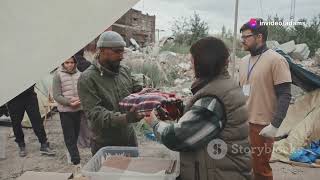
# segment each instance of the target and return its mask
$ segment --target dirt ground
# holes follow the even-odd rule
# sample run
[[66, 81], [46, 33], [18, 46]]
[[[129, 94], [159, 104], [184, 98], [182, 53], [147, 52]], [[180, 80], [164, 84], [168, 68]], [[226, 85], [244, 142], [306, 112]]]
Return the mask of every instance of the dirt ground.
[[[26, 171], [59, 172], [71, 172], [72, 166], [67, 163], [67, 158], [66, 154], [67, 150], [64, 143], [62, 131], [59, 116], [56, 114], [51, 121], [50, 118], [47, 122], [46, 129], [47, 134], [50, 145], [56, 152], [56, 156], [52, 157], [44, 156], [40, 155], [40, 144], [32, 129], [24, 129], [25, 139], [27, 152], [27, 156], [23, 158], [19, 157], [18, 152], [18, 148], [14, 140], [14, 135], [12, 138], [12, 132], [11, 128], [2, 128], [2, 131], [6, 131], [10, 136], [7, 141], [6, 152], [6, 159], [0, 161], [0, 174], [1, 180], [11, 180], [15, 179], [21, 175]], [[80, 149], [81, 156], [83, 165], [86, 162], [91, 158], [91, 154], [90, 149]]]
[[[41, 156], [39, 151], [40, 145], [36, 137], [31, 129], [24, 129], [28, 155], [23, 158], [19, 157], [16, 144], [14, 141], [14, 137], [8, 137], [6, 144], [6, 159], [0, 160], [0, 180], [13, 180], [20, 176], [26, 171], [51, 172], [71, 172], [72, 166], [67, 163], [66, 148], [63, 139], [62, 131], [58, 114], [54, 115], [52, 120], [49, 119], [47, 124], [46, 129], [51, 147], [58, 153], [53, 157]], [[320, 169], [297, 167], [281, 163], [272, 163], [274, 174], [274, 180], [300, 180], [304, 179], [311, 180], [317, 180], [320, 176]], [[157, 154], [161, 154], [161, 146], [159, 146], [153, 142], [147, 141], [144, 139], [139, 138], [141, 147], [159, 147], [159, 151], [151, 153]], [[81, 159], [82, 157], [81, 164], [84, 165], [91, 157], [90, 149], [80, 149]], [[0, 127], [0, 131], [9, 135], [11, 132], [11, 128]]]
[[282, 163], [271, 163], [271, 164], [273, 171], [274, 176], [274, 180], [319, 180], [320, 178], [320, 168], [311, 168], [294, 166]]

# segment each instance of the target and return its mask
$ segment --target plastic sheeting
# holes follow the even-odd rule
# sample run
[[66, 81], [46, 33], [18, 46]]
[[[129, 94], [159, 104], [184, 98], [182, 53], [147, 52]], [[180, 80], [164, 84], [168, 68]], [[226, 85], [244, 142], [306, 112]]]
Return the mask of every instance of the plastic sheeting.
[[284, 53], [281, 49], [277, 48], [274, 48], [274, 50], [285, 58], [289, 64], [293, 83], [294, 84], [298, 86], [304, 90], [309, 92], [310, 91], [320, 88], [320, 76], [309, 71], [305, 69], [299, 65], [294, 63], [292, 59], [288, 54]]
[[[35, 87], [35, 91], [37, 94], [38, 101], [41, 117], [45, 117], [47, 112], [48, 114], [49, 112], [48, 106], [49, 102], [49, 93], [50, 93], [52, 97], [52, 87], [53, 75], [51, 74], [49, 74], [44, 77], [38, 82], [37, 82]], [[23, 127], [32, 127], [31, 123], [27, 114], [28, 113], [25, 113], [24, 118], [22, 122]]]
[[280, 128], [278, 134], [281, 134], [290, 131], [288, 138], [279, 141], [274, 144], [274, 151], [271, 160], [274, 161], [279, 160], [285, 162], [289, 162], [289, 155], [296, 149], [306, 146], [312, 142], [310, 141], [320, 140], [320, 90], [316, 90], [298, 98], [294, 104], [290, 105], [287, 115]]

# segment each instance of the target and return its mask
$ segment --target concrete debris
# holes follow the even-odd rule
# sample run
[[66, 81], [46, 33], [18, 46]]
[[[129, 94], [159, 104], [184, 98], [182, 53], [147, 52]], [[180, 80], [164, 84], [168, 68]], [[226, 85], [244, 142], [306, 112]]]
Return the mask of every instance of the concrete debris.
[[[194, 75], [190, 61], [187, 54], [180, 54], [169, 51], [160, 51], [160, 44], [170, 43], [171, 39], [169, 38], [164, 38], [162, 42], [158, 42], [149, 47], [141, 48], [141, 52], [129, 50], [125, 56], [124, 63], [133, 69], [138, 70], [138, 73], [142, 73], [140, 79], [143, 79], [143, 74], [150, 76], [144, 81], [144, 85], [159, 88], [164, 91], [177, 93], [179, 95], [183, 97], [188, 97], [192, 94], [190, 90], [191, 85], [194, 78]], [[306, 44], [297, 44], [297, 46], [293, 40], [280, 45], [277, 41], [268, 41], [266, 45], [270, 48], [279, 47], [292, 57], [294, 63], [299, 64], [307, 70], [316, 74], [320, 75], [320, 68], [316, 65], [320, 65], [320, 49], [317, 51], [316, 56], [312, 59], [308, 58], [310, 51]], [[238, 74], [240, 58], [236, 57], [236, 66], [235, 81], [239, 80]], [[230, 64], [228, 69], [231, 75], [232, 73], [232, 64]]]
[[191, 67], [190, 63], [181, 63], [177, 65], [181, 68], [183, 69], [181, 70], [190, 70]]
[[267, 46], [270, 48], [275, 48], [275, 47], [279, 48], [285, 52], [285, 53], [290, 55], [293, 59], [300, 60], [300, 61], [307, 60], [309, 56], [310, 52], [309, 48], [306, 43], [299, 44], [295, 44], [294, 40], [290, 41], [280, 45], [279, 44], [277, 41], [267, 41]]
[[309, 47], [304, 43], [303, 44], [299, 44], [295, 45], [295, 50], [290, 54], [292, 58], [297, 59], [301, 61], [306, 60], [308, 57], [310, 53]]
[[130, 42], [133, 46], [135, 49], [136, 50], [140, 49], [140, 47], [138, 43], [137, 43], [135, 39], [131, 38], [130, 37]]
[[267, 42], [267, 47], [272, 48], [270, 49], [277, 47], [281, 46], [280, 45], [277, 41], [267, 41], [266, 44]]
[[125, 53], [133, 53], [133, 50], [130, 48], [125, 47], [124, 49]]
[[186, 81], [186, 79], [181, 79], [179, 78], [175, 80], [174, 83], [176, 85], [180, 85]]
[[188, 88], [184, 88], [182, 89], [182, 93], [183, 93], [187, 95], [192, 95], [192, 93], [190, 89]]
[[294, 60], [294, 63], [297, 64], [301, 65], [303, 68], [315, 74], [320, 75], [320, 69], [318, 65], [317, 66], [316, 62], [310, 59], [308, 60], [302, 61], [298, 60]]
[[192, 96], [192, 93], [190, 89], [192, 82], [191, 80], [187, 80], [181, 84], [179, 84], [175, 86], [165, 87], [161, 87], [160, 89], [167, 92], [171, 92], [175, 93], [179, 96], [186, 100], [186, 98]]
[[158, 57], [160, 63], [162, 62], [166, 62], [170, 61], [169, 62], [176, 59], [177, 58], [177, 54], [173, 52], [168, 51], [164, 51], [160, 53]]
[[279, 48], [283, 50], [284, 52], [288, 54], [296, 50], [295, 42], [293, 40], [288, 42], [287, 42], [283, 44], [279, 45]]
[[163, 37], [159, 42], [159, 47], [161, 47], [167, 44], [173, 44], [174, 38], [172, 37]]
[[309, 47], [305, 43], [299, 44], [295, 44], [294, 41], [290, 41], [280, 45], [277, 41], [267, 41], [267, 46], [270, 48], [274, 48], [276, 47], [281, 49], [286, 53], [293, 59], [295, 63], [300, 65], [307, 70], [315, 74], [320, 75], [320, 67], [319, 69], [320, 63], [320, 49], [317, 50], [314, 57], [309, 59], [310, 51]]
[[314, 60], [316, 65], [319, 66], [320, 66], [320, 49], [318, 49], [315, 53]]
[[155, 48], [155, 45], [151, 45], [153, 46], [147, 46], [143, 48], [141, 48], [141, 52], [147, 54], [153, 54], [159, 50]]
[[138, 81], [140, 83], [145, 87], [151, 87], [153, 86], [152, 81], [149, 77], [143, 74], [139, 73], [140, 74], [133, 74], [134, 79]]

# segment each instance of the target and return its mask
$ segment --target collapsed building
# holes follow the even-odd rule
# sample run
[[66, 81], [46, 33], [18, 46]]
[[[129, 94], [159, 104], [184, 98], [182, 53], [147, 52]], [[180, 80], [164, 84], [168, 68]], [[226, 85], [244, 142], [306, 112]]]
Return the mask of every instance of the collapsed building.
[[[151, 16], [147, 14], [143, 14], [140, 10], [131, 9], [115, 22], [112, 26], [105, 30], [110, 30], [118, 32], [124, 39], [128, 46], [133, 45], [131, 44], [136, 43], [141, 47], [145, 47], [149, 44], [151, 44], [155, 42], [155, 21], [156, 19], [155, 15]], [[95, 47], [98, 37], [90, 43], [85, 47], [86, 50], [91, 51], [95, 51]]]
[[135, 39], [138, 44], [143, 47], [147, 45], [147, 44], [154, 43], [155, 41], [155, 16], [151, 16], [147, 14], [144, 14], [140, 11], [133, 9], [131, 9], [111, 26], [111, 30], [115, 31], [122, 35], [128, 45], [129, 43], [131, 38]]

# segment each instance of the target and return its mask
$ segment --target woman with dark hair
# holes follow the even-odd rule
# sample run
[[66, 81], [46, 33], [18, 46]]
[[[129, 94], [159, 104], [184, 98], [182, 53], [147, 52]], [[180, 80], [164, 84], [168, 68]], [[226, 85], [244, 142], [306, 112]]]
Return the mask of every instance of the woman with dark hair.
[[80, 76], [80, 72], [76, 68], [76, 60], [72, 57], [65, 61], [57, 71], [53, 79], [53, 83], [52, 87], [53, 91], [53, 96], [55, 100], [58, 104], [58, 109], [60, 117], [64, 138], [65, 143], [71, 158], [72, 163], [77, 166], [80, 166], [80, 158], [79, 151], [77, 145], [78, 135], [79, 137], [81, 110], [81, 103], [78, 95], [77, 88], [77, 83]]
[[231, 79], [227, 70], [229, 54], [227, 47], [221, 40], [213, 37], [206, 37], [193, 44], [190, 50], [192, 63], [196, 80], [192, 85], [193, 96], [186, 105], [184, 114], [177, 123], [170, 124], [163, 121], [158, 120], [155, 109], [151, 114], [151, 118], [146, 120], [153, 128], [154, 132], [159, 140], [169, 149], [180, 152], [180, 179], [185, 180], [244, 180], [251, 179], [251, 162], [248, 136], [247, 111], [245, 107], [245, 98], [239, 85]]

